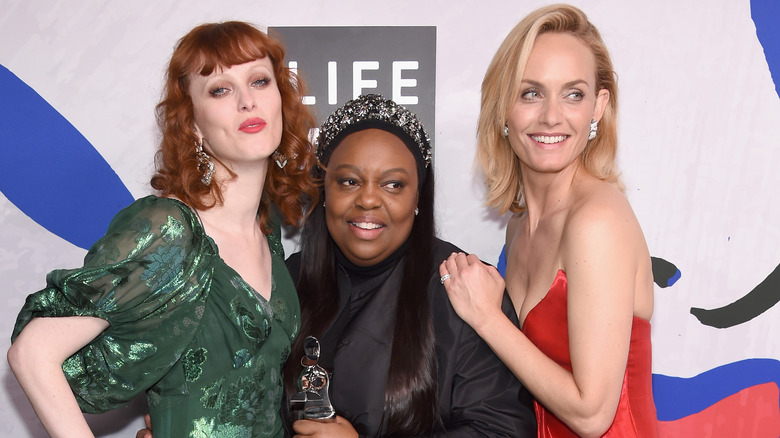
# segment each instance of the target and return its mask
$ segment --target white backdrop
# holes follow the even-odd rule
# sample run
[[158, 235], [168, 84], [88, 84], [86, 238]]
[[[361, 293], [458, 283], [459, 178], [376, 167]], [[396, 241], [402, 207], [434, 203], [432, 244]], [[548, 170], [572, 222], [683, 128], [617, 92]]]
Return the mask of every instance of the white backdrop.
[[[764, 280], [780, 262], [780, 205], [776, 198], [780, 184], [780, 144], [776, 130], [780, 123], [780, 101], [751, 14], [749, 0], [664, 0], [642, 1], [593, 0], [572, 2], [586, 11], [602, 32], [615, 62], [620, 88], [620, 159], [628, 196], [643, 227], [652, 255], [674, 263], [683, 275], [671, 288], [656, 288], [656, 309], [653, 319], [654, 373], [685, 378], [750, 358], [780, 359], [780, 306], [776, 305], [746, 323], [721, 330], [701, 324], [690, 312], [690, 307], [717, 308], [738, 300]], [[295, 2], [186, 0], [146, 0], [129, 2], [44, 0], [3, 0], [0, 10], [0, 63], [29, 85], [75, 126], [109, 163], [136, 199], [148, 193], [156, 136], [153, 109], [159, 98], [164, 67], [178, 38], [200, 22], [240, 19], [264, 26], [395, 25], [437, 27], [436, 127], [437, 213], [440, 236], [494, 263], [502, 247], [505, 220], [482, 207], [482, 181], [471, 173], [480, 84], [487, 65], [502, 39], [522, 16], [546, 2], [507, 0], [428, 1], [404, 0], [385, 2], [300, 0]], [[0, 346], [7, 348], [13, 324], [26, 295], [43, 287], [45, 273], [57, 267], [77, 267], [86, 252], [40, 227], [0, 193], [0, 335], [6, 336]], [[0, 436], [46, 436], [4, 360], [0, 361]], [[141, 405], [92, 420], [103, 436], [131, 436], [140, 424], [136, 414], [145, 408]], [[768, 417], [778, 418], [776, 395]], [[780, 292], [780, 283], [774, 282], [775, 296]], [[0, 168], [11, 165], [0, 157]]]

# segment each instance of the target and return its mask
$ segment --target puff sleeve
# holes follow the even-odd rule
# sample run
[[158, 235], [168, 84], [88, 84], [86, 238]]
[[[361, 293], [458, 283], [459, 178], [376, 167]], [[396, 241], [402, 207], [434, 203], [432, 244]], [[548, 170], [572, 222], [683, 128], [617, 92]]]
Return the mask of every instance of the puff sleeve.
[[105, 319], [111, 325], [90, 343], [63, 363], [63, 370], [81, 408], [85, 412], [98, 413], [123, 406], [139, 394], [154, 386], [178, 361], [189, 343], [202, 317], [212, 275], [210, 260], [214, 252], [193, 211], [179, 201], [149, 196], [135, 202], [114, 217], [105, 236], [94, 244], [85, 257], [83, 267], [69, 270], [55, 270], [48, 274], [46, 287], [28, 297], [17, 319], [12, 336], [13, 342], [29, 321], [37, 317], [90, 316]]

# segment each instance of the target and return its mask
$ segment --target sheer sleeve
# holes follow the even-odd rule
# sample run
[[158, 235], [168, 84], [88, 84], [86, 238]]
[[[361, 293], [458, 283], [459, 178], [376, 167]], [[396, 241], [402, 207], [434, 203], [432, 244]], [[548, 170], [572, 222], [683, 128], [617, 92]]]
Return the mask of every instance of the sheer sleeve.
[[120, 407], [158, 382], [178, 361], [200, 323], [212, 273], [210, 262], [214, 250], [191, 209], [178, 201], [151, 196], [139, 200], [120, 212], [112, 221], [105, 236], [95, 243], [86, 255], [83, 267], [70, 270], [57, 270], [48, 274], [46, 288], [29, 296], [17, 319], [12, 338], [12, 342], [29, 321], [36, 317], [89, 316], [105, 319], [111, 326], [89, 344], [64, 362], [63, 370], [83, 411], [97, 413]]

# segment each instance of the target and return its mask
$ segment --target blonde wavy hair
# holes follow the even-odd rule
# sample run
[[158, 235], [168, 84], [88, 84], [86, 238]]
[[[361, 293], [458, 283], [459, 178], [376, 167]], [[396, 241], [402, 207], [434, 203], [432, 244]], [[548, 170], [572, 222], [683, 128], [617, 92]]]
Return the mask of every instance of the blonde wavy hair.
[[566, 4], [555, 4], [538, 9], [527, 16], [514, 27], [503, 41], [493, 58], [483, 79], [480, 114], [478, 122], [477, 138], [478, 144], [475, 162], [484, 171], [487, 188], [487, 198], [485, 205], [497, 209], [501, 215], [509, 211], [515, 213], [525, 211], [526, 207], [523, 190], [519, 161], [503, 132], [509, 114], [517, 98], [525, 68], [536, 39], [541, 34], [551, 32], [568, 33], [580, 39], [590, 50], [594, 57], [596, 66], [597, 90], [606, 89], [610, 93], [607, 105], [600, 121], [596, 138], [589, 141], [582, 154], [582, 161], [586, 170], [596, 177], [613, 184], [623, 190], [620, 174], [615, 161], [617, 149], [617, 110], [618, 100], [616, 75], [607, 49], [599, 32], [580, 9]]

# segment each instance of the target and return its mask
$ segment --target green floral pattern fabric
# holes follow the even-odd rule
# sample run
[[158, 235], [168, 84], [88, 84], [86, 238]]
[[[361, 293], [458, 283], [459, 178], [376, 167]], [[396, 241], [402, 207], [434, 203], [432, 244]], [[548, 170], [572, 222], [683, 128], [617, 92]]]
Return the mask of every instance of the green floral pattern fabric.
[[103, 318], [111, 324], [108, 329], [63, 364], [63, 370], [84, 412], [98, 413], [122, 406], [146, 390], [155, 437], [282, 437], [283, 431], [279, 410], [282, 394], [281, 366], [300, 327], [300, 311], [294, 286], [284, 264], [284, 256], [278, 226], [268, 238], [272, 254], [272, 295], [266, 301], [219, 257], [218, 248], [207, 235], [194, 212], [180, 201], [150, 196], [136, 201], [114, 217], [105, 236], [93, 245], [79, 269], [53, 271], [47, 276], [47, 287], [28, 297], [15, 325], [12, 341], [32, 318], [81, 315]]

